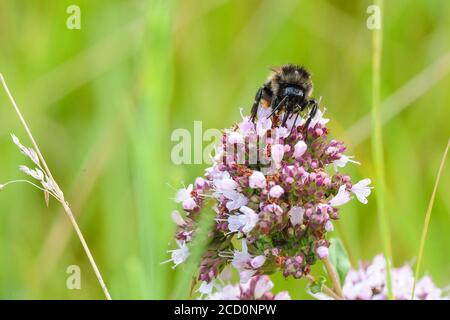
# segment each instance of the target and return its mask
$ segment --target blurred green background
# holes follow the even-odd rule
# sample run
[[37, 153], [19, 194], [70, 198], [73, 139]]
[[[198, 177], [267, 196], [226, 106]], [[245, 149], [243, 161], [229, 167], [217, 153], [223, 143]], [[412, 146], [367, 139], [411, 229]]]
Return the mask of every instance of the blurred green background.
[[[348, 152], [362, 162], [362, 166], [349, 166], [345, 169], [356, 179], [374, 176], [370, 140], [371, 76], [371, 32], [366, 26], [368, 1], [223, 0], [147, 1], [18, 1], [0, 1], [0, 68], [28, 121], [53, 173], [71, 204], [114, 299], [171, 298], [183, 268], [173, 269], [159, 263], [169, 258], [166, 249], [173, 248], [174, 225], [169, 215], [177, 206], [173, 201], [174, 191], [169, 185], [179, 188], [203, 173], [207, 165], [173, 165], [170, 156], [172, 130], [184, 127], [192, 132], [195, 119], [203, 121], [203, 129], [228, 127], [240, 118], [239, 107], [249, 111], [256, 90], [266, 77], [270, 66], [291, 62], [304, 65], [312, 71], [316, 96], [322, 96], [333, 137], [345, 140], [350, 148]], [[417, 256], [424, 216], [442, 153], [449, 137], [450, 99], [450, 1], [386, 1], [384, 10], [382, 80], [382, 106], [387, 184], [387, 206], [392, 234], [394, 265], [398, 266]], [[80, 244], [58, 204], [53, 201], [47, 209], [42, 194], [27, 185], [13, 185], [0, 193], [0, 298], [7, 299], [103, 299], [103, 295]], [[441, 287], [450, 283], [450, 196], [450, 171], [447, 164], [436, 197], [422, 269]], [[375, 207], [376, 188], [366, 207], [355, 201], [343, 208], [335, 233], [343, 239], [354, 265], [361, 259], [370, 259], [382, 250]], [[0, 182], [23, 177], [17, 165], [29, 164], [10, 141], [9, 133], [13, 132], [28, 144], [25, 134], [3, 91], [0, 95]], [[284, 280], [275, 275], [275, 292], [288, 289], [293, 298], [310, 298], [304, 292], [306, 280]], [[79, 265], [82, 272], [82, 290], [66, 290], [66, 270], [69, 265]], [[81, 7], [81, 30], [66, 29], [66, 7], [75, 3]]]

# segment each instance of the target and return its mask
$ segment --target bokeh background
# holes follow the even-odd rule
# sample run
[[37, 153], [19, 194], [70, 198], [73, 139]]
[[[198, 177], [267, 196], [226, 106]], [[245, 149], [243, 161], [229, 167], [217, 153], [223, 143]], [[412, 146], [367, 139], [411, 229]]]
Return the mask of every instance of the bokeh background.
[[[171, 132], [178, 127], [193, 131], [194, 120], [202, 120], [203, 129], [228, 127], [238, 120], [240, 106], [248, 113], [256, 90], [267, 75], [268, 67], [289, 62], [303, 64], [313, 72], [316, 96], [322, 96], [334, 137], [348, 142], [349, 150], [363, 165], [345, 168], [355, 179], [374, 176], [370, 138], [372, 32], [366, 27], [368, 1], [224, 0], [74, 1], [21, 1], [5, 0], [0, 2], [0, 68], [24, 113], [56, 178], [72, 206], [113, 297], [117, 299], [172, 298], [183, 268], [174, 269], [159, 263], [169, 258], [166, 250], [174, 245], [172, 238], [174, 229], [169, 213], [175, 208], [173, 187], [178, 188], [202, 174], [207, 165], [175, 165], [170, 160]], [[441, 157], [449, 136], [450, 108], [450, 1], [386, 1], [384, 9], [381, 106], [383, 121], [388, 213], [392, 237], [394, 265], [399, 266], [417, 256], [424, 217]], [[14, 185], [0, 192], [0, 299], [102, 299], [103, 295], [80, 244], [58, 204], [52, 201], [48, 209], [40, 192], [26, 185]], [[450, 169], [446, 165], [435, 201], [422, 269], [441, 287], [450, 283], [450, 196]], [[370, 259], [382, 250], [375, 202], [376, 188], [367, 206], [354, 202], [344, 207], [335, 234], [343, 239], [354, 265], [361, 259]], [[0, 95], [0, 182], [22, 177], [17, 165], [28, 163], [11, 142], [8, 134], [13, 132], [26, 142], [26, 136], [3, 91]], [[305, 280], [285, 280], [275, 275], [275, 291], [287, 289], [294, 298], [308, 299]], [[66, 290], [66, 270], [69, 265], [79, 265], [82, 272], [82, 290]], [[66, 7], [75, 3], [81, 7], [81, 30], [66, 29]]]

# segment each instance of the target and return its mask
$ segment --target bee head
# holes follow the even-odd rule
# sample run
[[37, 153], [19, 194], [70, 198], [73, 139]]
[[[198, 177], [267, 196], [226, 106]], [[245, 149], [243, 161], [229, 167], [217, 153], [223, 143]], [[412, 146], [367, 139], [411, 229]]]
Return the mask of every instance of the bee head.
[[291, 64], [287, 64], [280, 67], [276, 67], [271, 69], [272, 73], [269, 79], [271, 80], [272, 86], [273, 91], [283, 96], [288, 96], [302, 98], [308, 98], [312, 92], [313, 86], [311, 78], [311, 74], [303, 67]]
[[304, 95], [304, 93], [302, 89], [295, 86], [294, 86], [289, 85], [281, 89], [281, 95], [284, 96], [295, 97], [302, 98]]

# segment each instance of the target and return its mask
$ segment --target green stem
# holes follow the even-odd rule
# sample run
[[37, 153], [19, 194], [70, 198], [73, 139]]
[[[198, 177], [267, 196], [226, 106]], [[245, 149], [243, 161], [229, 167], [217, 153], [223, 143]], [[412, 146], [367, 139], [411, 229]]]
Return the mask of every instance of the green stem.
[[[376, 197], [378, 210], [378, 219], [382, 241], [383, 241], [384, 255], [386, 260], [387, 286], [388, 295], [389, 299], [394, 299], [393, 294], [391, 276], [391, 268], [392, 254], [390, 232], [388, 218], [385, 206], [385, 175], [383, 147], [382, 126], [379, 109], [380, 109], [381, 66], [382, 48], [382, 28], [373, 30], [372, 44], [373, 44], [372, 66], [373, 70], [372, 75], [372, 116], [373, 126], [372, 143], [373, 159], [375, 168], [376, 176], [375, 182], [377, 193]], [[383, 0], [378, 0], [374, 2], [380, 9], [380, 16], [383, 12]]]

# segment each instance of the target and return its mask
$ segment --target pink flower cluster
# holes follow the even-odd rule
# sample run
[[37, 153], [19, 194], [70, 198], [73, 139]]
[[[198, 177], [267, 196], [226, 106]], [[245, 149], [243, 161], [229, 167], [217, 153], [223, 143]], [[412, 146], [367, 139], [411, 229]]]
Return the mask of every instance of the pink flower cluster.
[[[214, 287], [203, 284], [202, 290], [206, 290], [202, 293], [206, 295], [206, 299], [211, 300], [289, 300], [291, 299], [288, 292], [284, 291], [277, 294], [272, 294], [273, 283], [268, 276], [256, 276], [251, 278], [248, 282], [244, 284], [218, 286]], [[214, 288], [215, 292], [212, 292]]]
[[[343, 293], [346, 299], [371, 300], [385, 300], [387, 297], [386, 272], [386, 261], [383, 255], [380, 254], [375, 257], [371, 263], [361, 263], [359, 270], [350, 270], [346, 278], [343, 288]], [[399, 268], [395, 268], [391, 270], [392, 288], [395, 299], [400, 300], [411, 300], [412, 294], [414, 275], [410, 264], [406, 264]], [[430, 276], [425, 276], [417, 281], [415, 292], [415, 300], [436, 300], [447, 299], [450, 297], [445, 297], [442, 290], [436, 287]]]
[[333, 230], [333, 221], [339, 218], [339, 207], [355, 197], [365, 204], [371, 191], [369, 178], [354, 184], [349, 176], [337, 171], [349, 162], [358, 163], [349, 156], [344, 155], [346, 148], [342, 142], [328, 139], [327, 119], [323, 118], [323, 113], [319, 111], [306, 129], [304, 119], [294, 125], [291, 118], [286, 127], [279, 126], [280, 120], [276, 115], [269, 119], [262, 109], [255, 124], [244, 116], [242, 121], [224, 132], [221, 145], [216, 149], [213, 166], [207, 169], [204, 177], [196, 179], [195, 183], [179, 191], [175, 200], [183, 206], [184, 214], [176, 212], [172, 215], [177, 225], [176, 238], [179, 248], [171, 251], [173, 262], [177, 265], [185, 260], [189, 254], [188, 245], [191, 241], [203, 206], [213, 200], [213, 207], [216, 213], [214, 232], [211, 233], [209, 247], [200, 265], [199, 280], [209, 284], [230, 263], [240, 274], [241, 283], [247, 283], [254, 275], [268, 275], [280, 270], [287, 277], [299, 278], [309, 273], [311, 266], [319, 259], [327, 257], [329, 244], [326, 234]]

